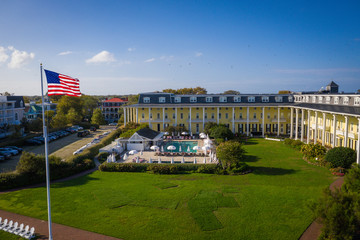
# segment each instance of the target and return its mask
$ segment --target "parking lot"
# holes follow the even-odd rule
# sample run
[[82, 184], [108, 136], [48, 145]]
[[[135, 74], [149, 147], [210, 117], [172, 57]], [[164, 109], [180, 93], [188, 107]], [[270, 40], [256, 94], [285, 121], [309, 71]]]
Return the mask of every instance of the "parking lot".
[[[48, 145], [49, 155], [55, 155], [61, 158], [65, 158], [73, 154], [73, 152], [77, 150], [81, 147], [92, 141], [92, 139], [105, 132], [116, 128], [113, 126], [102, 126], [94, 132], [90, 131], [90, 134], [84, 137], [78, 137], [76, 133], [74, 133], [64, 137], [51, 142]], [[0, 172], [5, 172], [12, 171], [16, 169], [17, 162], [19, 161], [21, 154], [11, 157], [11, 159], [0, 162]], [[24, 151], [31, 152], [38, 154], [45, 154], [45, 149], [44, 144], [38, 145], [26, 146], [22, 147]]]

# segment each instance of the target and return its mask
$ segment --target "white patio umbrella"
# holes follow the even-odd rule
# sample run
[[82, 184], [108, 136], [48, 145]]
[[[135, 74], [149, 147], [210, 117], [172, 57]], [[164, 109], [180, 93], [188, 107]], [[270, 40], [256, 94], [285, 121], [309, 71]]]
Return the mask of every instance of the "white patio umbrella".
[[123, 155], [123, 160], [125, 161], [128, 157], [126, 153]]
[[149, 163], [153, 163], [152, 158], [151, 160], [151, 156], [149, 159]]
[[154, 145], [149, 148], [154, 151], [160, 150], [158, 149], [160, 148], [156, 145]]
[[182, 149], [180, 144], [179, 148], [179, 152], [182, 152]]
[[187, 151], [188, 152], [190, 152], [190, 146], [188, 146]]
[[184, 135], [188, 135], [188, 133], [187, 132], [183, 132], [180, 134]]
[[169, 135], [169, 132], [165, 132], [164, 135]]
[[199, 150], [202, 149], [198, 146], [195, 146], [194, 145], [193, 150]]
[[194, 164], [197, 164], [197, 161], [195, 156], [194, 159]]
[[181, 162], [181, 163], [185, 163], [185, 160], [183, 156]]
[[115, 154], [113, 152], [112, 157], [112, 162], [116, 162]]
[[128, 154], [133, 155], [137, 153], [137, 150], [132, 150], [128, 152], [130, 153]]
[[201, 133], [200, 132], [199, 137], [203, 139], [207, 137], [205, 133]]
[[140, 163], [139, 158], [139, 156], [137, 156], [136, 159], [136, 163]]
[[164, 148], [165, 147], [161, 146], [161, 152], [164, 152]]
[[158, 163], [161, 164], [161, 159], [162, 158], [158, 157]]
[[143, 151], [140, 151], [140, 155], [143, 155]]
[[171, 164], [174, 164], [174, 158], [172, 156], [171, 160]]
[[167, 151], [168, 150], [172, 151], [176, 149], [177, 148], [173, 145], [171, 145], [167, 147]]

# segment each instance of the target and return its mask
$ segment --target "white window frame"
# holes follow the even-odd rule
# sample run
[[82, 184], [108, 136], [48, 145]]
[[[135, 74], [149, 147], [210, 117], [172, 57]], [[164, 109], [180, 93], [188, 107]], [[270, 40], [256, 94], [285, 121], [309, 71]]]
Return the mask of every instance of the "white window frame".
[[316, 96], [312, 96], [312, 103], [316, 103]]
[[324, 102], [323, 101], [323, 97], [321, 96], [319, 96], [318, 101], [320, 103]]
[[249, 96], [248, 98], [248, 102], [255, 102], [255, 96]]
[[269, 96], [263, 96], [262, 98], [262, 102], [269, 102]]
[[144, 97], [143, 100], [144, 103], [150, 103], [150, 97]]
[[291, 96], [289, 96], [288, 99], [289, 102], [293, 102], [293, 97]]
[[339, 97], [335, 97], [334, 100], [334, 104], [339, 104]]
[[359, 106], [360, 104], [360, 97], [355, 97], [354, 101], [354, 105]]
[[349, 97], [344, 97], [343, 99], [343, 103], [344, 105], [348, 105], [349, 103]]
[[234, 98], [233, 96], [233, 101], [236, 102], [241, 102], [241, 97], [239, 96], [235, 96]]
[[275, 102], [283, 102], [283, 97], [281, 96], [275, 96]]
[[166, 102], [166, 98], [164, 97], [160, 97], [158, 99], [160, 104], [161, 103], [165, 103]]
[[219, 101], [222, 102], [227, 102], [227, 97], [223, 96], [220, 96]]
[[206, 97], [206, 102], [213, 102], [213, 97]]
[[197, 102], [197, 97], [190, 97], [190, 102], [193, 103]]
[[181, 97], [175, 97], [174, 99], [175, 103], [181, 103]]

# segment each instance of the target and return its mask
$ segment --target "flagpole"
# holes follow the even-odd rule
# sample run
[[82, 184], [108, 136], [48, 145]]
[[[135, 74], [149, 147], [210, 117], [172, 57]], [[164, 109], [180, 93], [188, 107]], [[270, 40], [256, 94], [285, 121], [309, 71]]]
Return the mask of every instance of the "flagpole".
[[50, 174], [49, 169], [48, 150], [47, 130], [47, 128], [45, 122], [45, 117], [44, 102], [43, 83], [43, 73], [42, 75], [43, 69], [42, 64], [41, 62], [40, 66], [41, 84], [42, 102], [42, 106], [43, 126], [43, 133], [45, 145], [45, 150], [46, 170], [46, 179], [47, 197], [48, 217], [48, 218], [49, 240], [52, 240], [52, 233], [51, 214], [50, 193], [50, 180], [49, 178]]

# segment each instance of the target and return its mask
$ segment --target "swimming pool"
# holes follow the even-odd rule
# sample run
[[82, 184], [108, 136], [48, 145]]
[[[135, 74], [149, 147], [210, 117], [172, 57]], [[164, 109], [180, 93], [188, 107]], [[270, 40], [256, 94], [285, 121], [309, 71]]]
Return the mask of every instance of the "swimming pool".
[[[171, 142], [166, 142], [163, 146], [164, 153], [165, 152], [187, 152], [196, 153], [197, 151], [192, 148], [198, 145], [198, 142], [196, 141], [169, 141]], [[175, 146], [176, 149], [171, 151], [171, 150], [166, 149], [171, 145]]]

